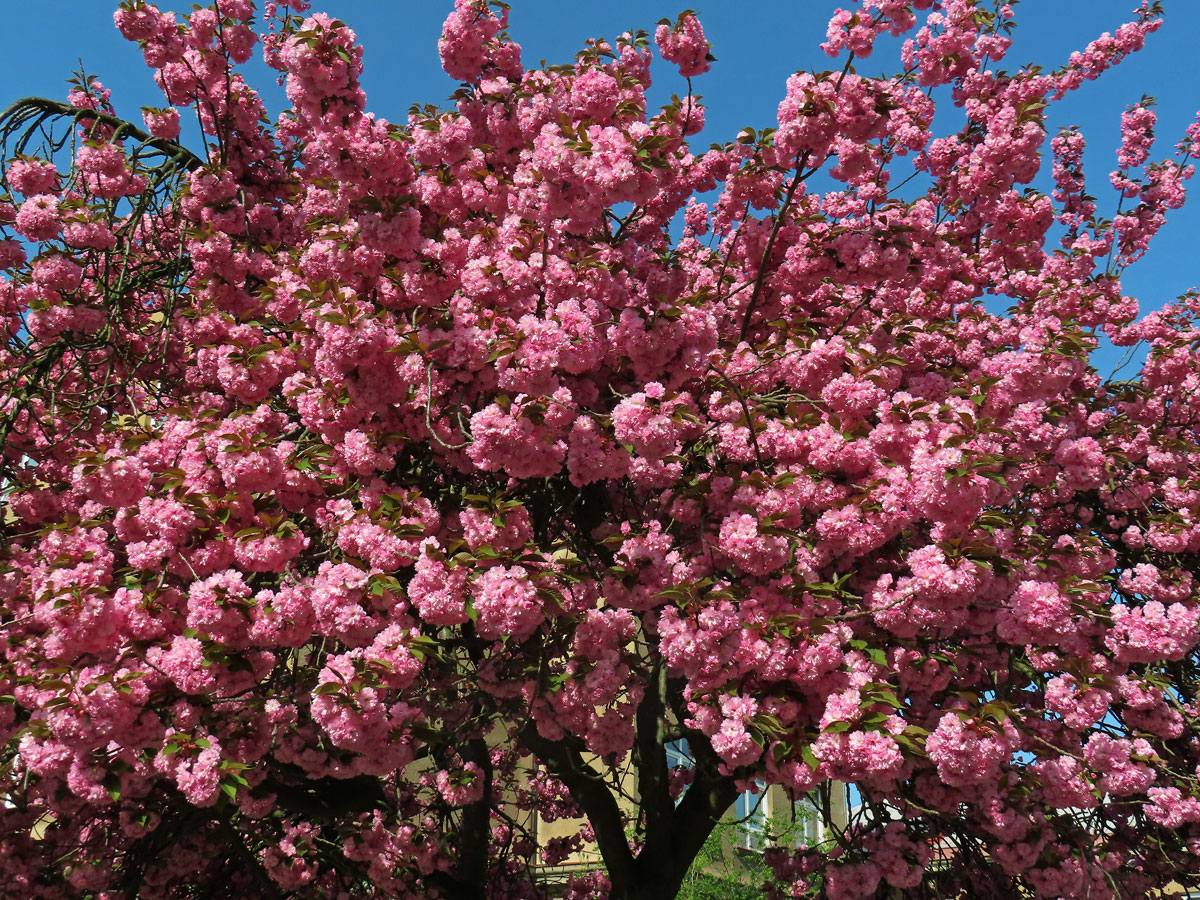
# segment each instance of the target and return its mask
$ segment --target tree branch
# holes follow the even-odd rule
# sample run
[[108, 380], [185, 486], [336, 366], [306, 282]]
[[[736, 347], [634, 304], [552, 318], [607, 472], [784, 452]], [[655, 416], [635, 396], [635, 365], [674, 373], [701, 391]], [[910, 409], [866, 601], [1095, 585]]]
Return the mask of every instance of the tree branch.
[[13, 131], [30, 120], [37, 119], [28, 128], [35, 128], [48, 118], [54, 117], [92, 120], [114, 128], [114, 138], [126, 136], [158, 150], [190, 171], [197, 169], [206, 164], [204, 160], [177, 142], [153, 136], [124, 119], [98, 110], [77, 108], [65, 102], [38, 97], [27, 97], [10, 104], [0, 115], [0, 129], [8, 129], [10, 120], [14, 120]]
[[652, 669], [646, 691], [636, 713], [638, 772], [641, 816], [645, 823], [645, 839], [639, 858], [671, 853], [672, 840], [671, 829], [671, 816], [675, 809], [669, 791], [668, 770], [665, 749], [665, 714], [667, 706], [667, 677], [665, 665], [660, 662]]
[[614, 896], [621, 896], [618, 885], [623, 892], [633, 881], [635, 872], [634, 858], [624, 834], [624, 824], [620, 808], [601, 775], [583, 759], [579, 750], [563, 741], [551, 741], [538, 734], [535, 725], [531, 723], [521, 731], [520, 741], [543, 762], [554, 776], [566, 785], [572, 797], [585, 813], [595, 832], [597, 844], [614, 887]]

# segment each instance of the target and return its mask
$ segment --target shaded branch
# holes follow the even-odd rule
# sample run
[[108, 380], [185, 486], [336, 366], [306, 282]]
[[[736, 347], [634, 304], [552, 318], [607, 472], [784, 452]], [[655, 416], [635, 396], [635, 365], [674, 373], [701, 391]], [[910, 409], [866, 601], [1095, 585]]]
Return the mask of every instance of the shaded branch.
[[207, 162], [179, 143], [152, 135], [128, 121], [102, 111], [75, 107], [66, 102], [39, 97], [27, 97], [10, 104], [0, 115], [0, 131], [15, 132], [22, 127], [26, 127], [26, 134], [19, 144], [17, 152], [22, 152], [32, 131], [51, 118], [69, 118], [76, 121], [91, 120], [115, 129], [111, 140], [127, 137], [161, 152], [187, 170], [192, 171], [205, 165]]
[[600, 773], [585, 761], [577, 747], [568, 745], [565, 741], [551, 741], [538, 734], [535, 725], [531, 723], [521, 731], [520, 740], [548, 768], [552, 775], [566, 785], [573, 799], [585, 813], [593, 827], [597, 844], [614, 887], [614, 895], [620, 896], [617, 887], [631, 884], [635, 874], [634, 858], [625, 837], [623, 816], [617, 802]]

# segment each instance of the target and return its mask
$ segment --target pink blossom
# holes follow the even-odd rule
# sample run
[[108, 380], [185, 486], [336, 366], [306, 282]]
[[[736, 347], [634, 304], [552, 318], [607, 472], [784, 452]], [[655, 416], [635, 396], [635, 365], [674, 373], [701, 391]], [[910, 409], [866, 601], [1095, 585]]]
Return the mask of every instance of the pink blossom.
[[521, 566], [497, 566], [488, 569], [474, 579], [472, 587], [473, 607], [478, 617], [476, 624], [480, 636], [492, 639], [507, 637], [520, 641], [531, 636], [545, 617], [537, 597], [537, 588], [532, 582], [526, 569]]
[[1116, 653], [1120, 659], [1132, 662], [1145, 662], [1181, 659], [1200, 639], [1200, 608], [1189, 608], [1176, 602], [1167, 606], [1156, 600], [1152, 600], [1139, 607], [1129, 607], [1121, 603], [1112, 608], [1113, 625], [1105, 639], [1106, 645]]
[[180, 133], [180, 119], [179, 112], [176, 108], [152, 109], [146, 108], [143, 112], [143, 117], [148, 131], [156, 137], [168, 140], [177, 140]]
[[655, 33], [655, 41], [664, 59], [679, 66], [680, 72], [686, 79], [702, 74], [710, 69], [709, 60], [709, 46], [702, 27], [696, 16], [688, 14], [681, 17], [674, 25], [659, 24]]
[[15, 228], [23, 236], [32, 241], [49, 240], [58, 236], [62, 227], [62, 222], [58, 206], [58, 198], [51, 194], [36, 194], [28, 197], [20, 206], [15, 219]]
[[1012, 749], [1005, 734], [990, 731], [964, 720], [954, 713], [944, 713], [926, 742], [930, 760], [936, 764], [939, 778], [947, 785], [961, 787], [994, 783], [1002, 766], [1009, 758]]
[[13, 189], [29, 197], [36, 195], [49, 194], [57, 188], [59, 179], [57, 170], [53, 163], [47, 160], [29, 159], [17, 159], [9, 165], [6, 174], [9, 183]]

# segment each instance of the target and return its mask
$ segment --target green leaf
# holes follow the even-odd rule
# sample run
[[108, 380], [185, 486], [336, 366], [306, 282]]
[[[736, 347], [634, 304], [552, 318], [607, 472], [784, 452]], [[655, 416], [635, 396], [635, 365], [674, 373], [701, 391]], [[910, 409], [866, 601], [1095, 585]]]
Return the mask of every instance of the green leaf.
[[819, 768], [819, 762], [813, 752], [811, 745], [806, 744], [801, 749], [801, 756], [804, 762], [810, 767], [815, 770]]

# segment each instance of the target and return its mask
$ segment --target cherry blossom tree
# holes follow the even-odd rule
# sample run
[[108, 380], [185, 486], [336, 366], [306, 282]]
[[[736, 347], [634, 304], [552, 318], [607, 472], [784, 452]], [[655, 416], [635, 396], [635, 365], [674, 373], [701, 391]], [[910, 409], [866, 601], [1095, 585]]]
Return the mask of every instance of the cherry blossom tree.
[[[822, 844], [770, 848], [771, 896], [1140, 898], [1200, 870], [1197, 710], [1200, 536], [1200, 294], [1142, 314], [1120, 280], [1182, 200], [1200, 124], [1163, 152], [1151, 101], [1128, 108], [1109, 185], [1085, 182], [1081, 133], [1046, 134], [1046, 108], [1139, 49], [1162, 20], [1152, 4], [1054, 69], [1002, 70], [1013, 10], [982, 0], [865, 0], [832, 18], [824, 47], [837, 67], [788, 78], [776, 125], [703, 150], [689, 143], [705, 123], [694, 81], [711, 69], [708, 41], [694, 13], [585, 47], [573, 64], [526, 70], [500, 2], [457, 0], [438, 43], [445, 70], [462, 84], [447, 109], [415, 108], [399, 123], [366, 112], [355, 32], [300, 1], [219, 0], [182, 17], [127, 0], [114, 22], [141, 50], [166, 103], [135, 123], [118, 118], [101, 83], [81, 75], [67, 101], [21, 100], [0, 117], [1, 462], [5, 496], [0, 589], [0, 889], [16, 898], [539, 898], [539, 868], [594, 845], [604, 867], [569, 884], [573, 900], [671, 898], [716, 823], [740, 792], [768, 784], [816, 802], [828, 827]], [[259, 50], [285, 81], [290, 108], [273, 123], [238, 68]], [[1090, 359], [1102, 337], [1146, 360], [1129, 380], [1102, 379]], [[873, 79], [855, 70], [881, 36], [905, 37], [897, 76]], [[654, 49], [689, 90], [659, 110], [646, 103]], [[846, 825], [830, 804], [830, 782], [854, 784], [855, 808]], [[580, 826], [539, 846], [534, 819]], [[685, 740], [696, 765], [668, 767], [667, 747]], [[180, 144], [181, 121], [195, 117], [204, 147]], [[1053, 192], [1032, 188], [1047, 152]]]

